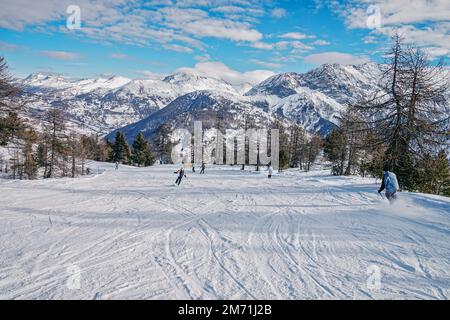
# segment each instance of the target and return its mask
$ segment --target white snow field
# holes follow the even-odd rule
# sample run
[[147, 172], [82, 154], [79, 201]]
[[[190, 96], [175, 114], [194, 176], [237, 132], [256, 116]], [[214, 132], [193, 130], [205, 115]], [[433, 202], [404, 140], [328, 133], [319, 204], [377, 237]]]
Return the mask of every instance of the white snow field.
[[102, 174], [75, 179], [59, 179], [32, 181], [0, 180], [0, 299], [450, 299], [450, 198], [410, 193], [400, 193], [398, 202], [391, 207], [377, 193], [378, 184], [372, 179], [330, 176], [326, 170], [304, 173], [294, 170], [275, 175], [269, 182], [264, 171], [260, 174], [240, 171], [238, 167], [208, 167], [204, 176], [187, 172], [188, 176], [179, 187], [173, 186], [175, 166], [156, 166], [149, 168], [122, 167], [116, 172], [109, 164], [90, 164], [94, 172], [98, 166], [108, 169]]

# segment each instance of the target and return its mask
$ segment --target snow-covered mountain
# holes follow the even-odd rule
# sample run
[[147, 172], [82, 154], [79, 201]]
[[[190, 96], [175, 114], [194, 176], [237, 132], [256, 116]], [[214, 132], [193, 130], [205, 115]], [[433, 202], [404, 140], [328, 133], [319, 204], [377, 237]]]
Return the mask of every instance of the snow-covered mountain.
[[21, 81], [23, 89], [23, 95], [30, 102], [27, 109], [29, 117], [40, 119], [44, 111], [51, 107], [58, 107], [64, 111], [69, 122], [77, 129], [84, 132], [94, 132], [104, 135], [115, 129], [140, 120], [159, 110], [180, 96], [199, 90], [210, 90], [216, 92], [223, 92], [230, 95], [234, 95], [238, 92], [229, 84], [223, 81], [212, 78], [203, 77], [190, 72], [179, 72], [166, 77], [160, 80], [132, 80], [127, 78], [116, 76], [108, 78], [86, 79], [79, 80], [67, 78], [57, 74], [49, 74], [39, 73], [33, 74]]
[[107, 137], [110, 139], [114, 139], [116, 131], [122, 131], [130, 142], [138, 132], [143, 132], [147, 138], [152, 136], [162, 124], [168, 124], [172, 130], [184, 128], [192, 131], [194, 120], [203, 122], [203, 128], [215, 128], [220, 125], [222, 130], [243, 128], [246, 119], [257, 127], [268, 126], [273, 120], [273, 116], [259, 107], [255, 102], [250, 99], [235, 94], [206, 90], [194, 91], [177, 98], [162, 109], [142, 120], [111, 132]]
[[246, 94], [247, 96], [270, 95], [276, 96], [282, 98], [301, 92], [304, 87], [326, 94], [340, 103], [349, 103], [349, 99], [353, 101], [358, 98], [377, 87], [381, 74], [380, 68], [377, 64], [371, 63], [366, 63], [361, 65], [351, 65], [325, 64], [306, 73], [297, 73], [293, 72], [277, 74], [267, 79], [251, 89]]
[[118, 129], [126, 131], [131, 138], [141, 130], [149, 137], [162, 122], [169, 122], [176, 126], [186, 125], [194, 120], [205, 120], [220, 117], [231, 127], [235, 127], [244, 121], [244, 114], [250, 114], [253, 122], [260, 124], [272, 121], [275, 117], [298, 123], [311, 132], [327, 133], [339, 120], [340, 113], [345, 110], [347, 104], [352, 103], [376, 90], [381, 74], [380, 67], [372, 62], [361, 65], [324, 65], [305, 73], [283, 73], [272, 76], [244, 93], [223, 80], [202, 76], [190, 71], [177, 72], [162, 79], [132, 79], [116, 76], [108, 78], [86, 79], [72, 79], [56, 74], [33, 74], [21, 81], [24, 91], [24, 96], [30, 97], [29, 112], [31, 117], [38, 118], [47, 108], [55, 106], [64, 110], [73, 127], [83, 131], [94, 132], [104, 135]]
[[[276, 118], [284, 119], [286, 123], [293, 122], [300, 123], [308, 132], [317, 132], [325, 136], [339, 121], [340, 116], [345, 110], [348, 103], [352, 103], [368, 95], [379, 88], [378, 83], [381, 73], [379, 66], [372, 63], [355, 66], [325, 65], [304, 74], [291, 72], [274, 75], [254, 87], [244, 94], [230, 94], [224, 90], [219, 93], [211, 90], [195, 94], [190, 93], [175, 100], [166, 107], [137, 123], [118, 129], [126, 134], [130, 140], [141, 130], [146, 136], [151, 136], [161, 123], [169, 123], [173, 129], [183, 127], [192, 127], [193, 119], [211, 122], [211, 118], [225, 118], [228, 127], [233, 128], [243, 123], [245, 114], [251, 114], [252, 123], [268, 124]], [[107, 137], [113, 139], [116, 132], [113, 132]]]

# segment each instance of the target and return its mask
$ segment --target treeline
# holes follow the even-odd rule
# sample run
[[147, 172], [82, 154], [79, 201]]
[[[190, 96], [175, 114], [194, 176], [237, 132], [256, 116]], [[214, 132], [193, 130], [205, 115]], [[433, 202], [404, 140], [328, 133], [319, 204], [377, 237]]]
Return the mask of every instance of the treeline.
[[[279, 165], [280, 171], [290, 168], [299, 168], [300, 170], [309, 171], [317, 160], [323, 148], [323, 140], [320, 136], [316, 135], [307, 134], [303, 128], [297, 124], [292, 124], [288, 126], [279, 119], [275, 119], [270, 127], [279, 130]], [[171, 141], [172, 130], [169, 124], [163, 123], [155, 132], [152, 138], [151, 145], [160, 163], [171, 164], [171, 152], [173, 147], [177, 142]], [[249, 137], [247, 134], [244, 141], [245, 155], [244, 164], [240, 164], [242, 171], [249, 165], [258, 172], [263, 165], [259, 162], [260, 148], [259, 141], [253, 141], [256, 147], [256, 163], [250, 164], [249, 154], [250, 144]], [[203, 155], [208, 151], [213, 152], [207, 156], [208, 161], [212, 160], [215, 164], [217, 156], [215, 147], [211, 148], [208, 144], [215, 143], [215, 137], [211, 135], [212, 141], [203, 141]], [[258, 129], [249, 115], [246, 115], [243, 122], [243, 131], [247, 132], [252, 129]], [[223, 134], [226, 132], [226, 126], [220, 116], [215, 119], [214, 128]], [[223, 139], [222, 163], [227, 163], [226, 139]], [[194, 141], [193, 132], [189, 147], [191, 154], [191, 162], [194, 158]], [[238, 143], [236, 138], [234, 141], [234, 161], [237, 161], [237, 155]], [[269, 155], [270, 153], [270, 130], [268, 130], [267, 140], [268, 144], [267, 149]], [[119, 138], [119, 132], [116, 136], [116, 142]]]
[[131, 149], [128, 144], [125, 135], [121, 132], [117, 132], [116, 134], [114, 143], [106, 141], [110, 149], [109, 155], [107, 161], [111, 162], [124, 164], [131, 165], [136, 165], [140, 167], [151, 166], [155, 163], [155, 157], [151, 149], [149, 142], [145, 139], [143, 134], [140, 132], [135, 138]]
[[419, 47], [404, 45], [402, 38], [398, 35], [393, 38], [393, 44], [386, 56], [382, 78], [382, 88], [372, 96], [349, 107], [343, 116], [339, 127], [332, 131], [325, 141], [324, 152], [333, 165], [332, 170], [333, 174], [340, 175], [360, 174], [381, 177], [385, 164], [398, 176], [400, 188], [404, 190], [438, 194], [450, 196], [450, 175], [447, 151], [450, 137], [449, 124], [450, 116], [444, 107], [448, 105], [448, 74], [441, 60], [435, 65]]
[[323, 139], [318, 135], [314, 135], [308, 134], [299, 124], [293, 124], [289, 127], [285, 127], [280, 120], [276, 120], [272, 125], [273, 128], [279, 130], [279, 164], [280, 170], [291, 168], [298, 168], [304, 171], [310, 171], [312, 166], [316, 161], [322, 150], [323, 146]]
[[64, 117], [61, 111], [57, 109], [51, 109], [43, 115], [43, 131], [38, 131], [31, 127], [26, 120], [19, 117], [17, 111], [10, 112], [7, 116], [2, 117], [0, 121], [0, 145], [8, 152], [0, 154], [0, 172], [7, 174], [14, 179], [30, 179], [64, 177], [75, 177], [82, 175], [89, 174], [91, 170], [87, 165], [87, 160], [105, 161], [109, 153], [108, 145], [100, 140], [96, 135], [83, 135], [71, 133], [67, 133]]

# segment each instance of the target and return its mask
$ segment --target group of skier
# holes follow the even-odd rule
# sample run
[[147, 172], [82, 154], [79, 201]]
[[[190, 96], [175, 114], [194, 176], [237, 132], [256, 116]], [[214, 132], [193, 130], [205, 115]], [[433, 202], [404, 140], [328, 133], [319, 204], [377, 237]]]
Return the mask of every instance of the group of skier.
[[[381, 192], [385, 190], [385, 197], [390, 201], [388, 202], [393, 203], [397, 197], [397, 192], [399, 189], [399, 185], [395, 173], [391, 172], [389, 166], [385, 165], [383, 169], [383, 175], [381, 185], [378, 192], [381, 196]], [[183, 178], [187, 178], [185, 172], [183, 164], [180, 169], [173, 173], [178, 174], [175, 184], [179, 186]], [[271, 179], [273, 172], [273, 168], [271, 164], [267, 165], [268, 178]], [[204, 162], [202, 162], [200, 174], [204, 174], [206, 166]], [[118, 170], [119, 166], [119, 162], [115, 162], [115, 170]], [[195, 172], [195, 165], [196, 164], [192, 163], [192, 172], [196, 173]]]
[[[174, 172], [176, 174], [178, 174], [175, 184], [179, 186], [180, 185], [183, 178], [187, 178], [184, 168], [184, 164], [182, 164], [181, 168]], [[268, 178], [271, 179], [273, 173], [273, 169], [271, 164], [269, 164], [268, 167], [267, 172], [268, 170]], [[204, 162], [202, 162], [200, 174], [204, 174], [206, 166]], [[195, 173], [195, 165], [196, 164], [192, 163], [192, 172]]]
[[[205, 167], [206, 167], [204, 162], [202, 162], [200, 174], [204, 174], [205, 172]], [[196, 164], [192, 163], [192, 172], [196, 173], [195, 172], [195, 165]]]

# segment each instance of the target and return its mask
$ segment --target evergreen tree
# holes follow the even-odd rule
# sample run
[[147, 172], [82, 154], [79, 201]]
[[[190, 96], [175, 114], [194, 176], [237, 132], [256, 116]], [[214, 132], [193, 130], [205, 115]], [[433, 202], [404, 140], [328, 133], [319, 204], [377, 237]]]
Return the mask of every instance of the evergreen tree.
[[115, 162], [123, 163], [125, 164], [129, 164], [131, 159], [130, 154], [130, 149], [128, 144], [123, 133], [118, 131], [116, 134], [115, 142], [112, 149], [112, 160]]
[[287, 151], [285, 150], [280, 150], [279, 155], [279, 171], [289, 168], [289, 156]]
[[150, 166], [154, 164], [155, 160], [155, 159], [150, 149], [149, 144], [145, 139], [143, 134], [141, 131], [136, 137], [133, 143], [133, 149], [132, 158], [134, 163], [138, 164], [138, 166]]
[[429, 154], [424, 155], [420, 162], [418, 163], [418, 167], [417, 169], [420, 173], [420, 183], [418, 189], [421, 192], [438, 194], [445, 195], [448, 190], [450, 178], [450, 171], [449, 162], [445, 151], [442, 150], [434, 157]]
[[442, 195], [450, 196], [450, 167], [447, 155], [445, 151], [441, 150], [438, 154], [434, 162], [433, 187], [433, 193], [437, 194]]
[[171, 163], [172, 142], [170, 138], [172, 132], [169, 124], [163, 123], [156, 131], [156, 137], [154, 141], [155, 148], [160, 160], [164, 163]]
[[332, 164], [332, 175], [343, 175], [344, 173], [345, 161], [347, 160], [346, 155], [346, 139], [345, 134], [343, 130], [339, 128], [334, 128], [331, 132], [325, 139], [324, 148], [324, 153], [327, 158]]

